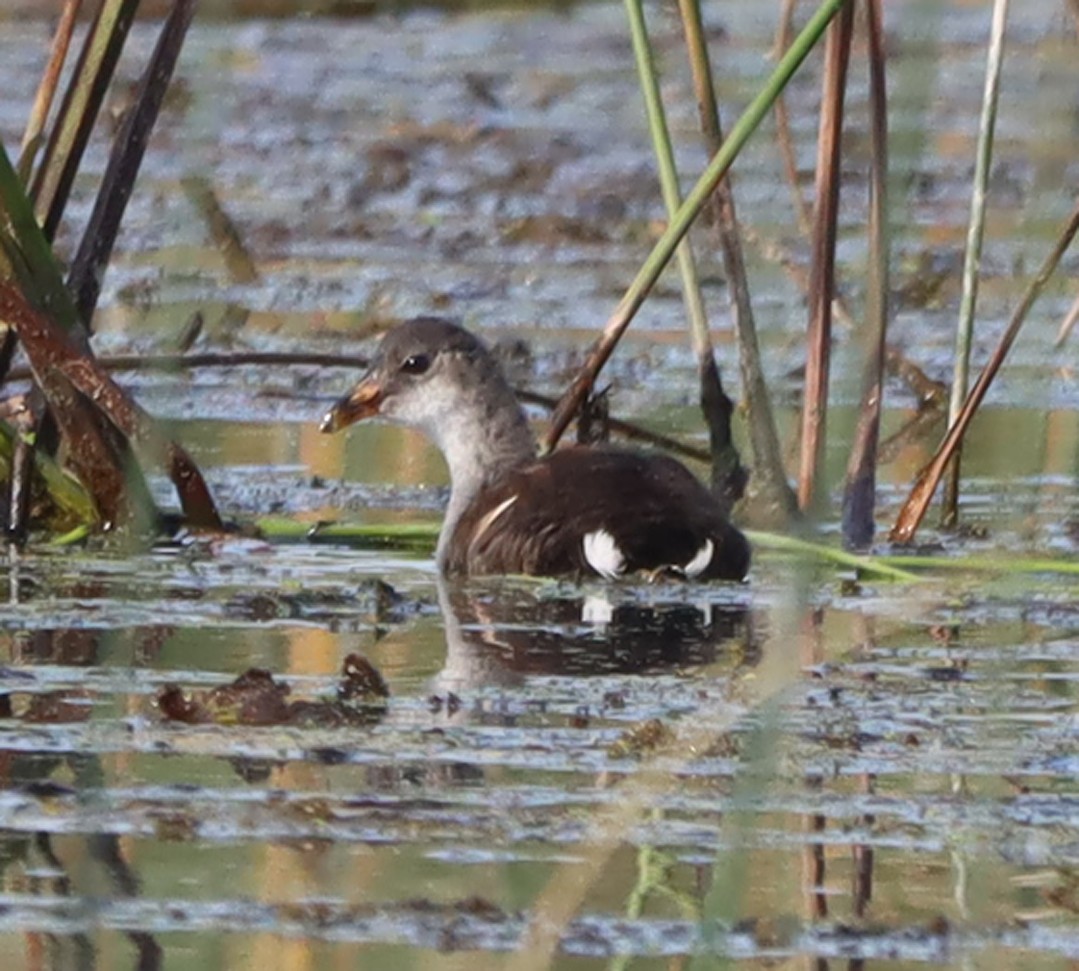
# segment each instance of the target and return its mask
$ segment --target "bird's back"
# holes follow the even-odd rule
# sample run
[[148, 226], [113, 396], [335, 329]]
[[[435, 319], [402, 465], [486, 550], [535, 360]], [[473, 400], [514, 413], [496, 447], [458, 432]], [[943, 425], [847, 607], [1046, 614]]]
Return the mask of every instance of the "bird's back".
[[710, 492], [680, 462], [666, 456], [650, 455], [623, 449], [572, 447], [511, 471], [477, 496], [456, 527], [446, 565], [448, 572], [473, 574], [523, 573], [536, 575], [595, 574], [610, 576], [666, 569], [692, 577], [741, 579], [749, 568], [749, 547], [743, 535], [727, 521]]

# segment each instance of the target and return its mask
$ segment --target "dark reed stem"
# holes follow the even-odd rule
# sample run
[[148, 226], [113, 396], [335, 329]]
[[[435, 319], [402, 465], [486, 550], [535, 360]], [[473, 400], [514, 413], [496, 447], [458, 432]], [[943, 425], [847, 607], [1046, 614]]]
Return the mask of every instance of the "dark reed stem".
[[139, 0], [105, 0], [87, 35], [46, 148], [44, 157], [32, 185], [31, 195], [46, 238], [50, 241], [54, 238], [84, 151], [136, 12]]
[[890, 251], [887, 186], [888, 168], [887, 96], [885, 70], [886, 61], [881, 0], [865, 0], [870, 82], [869, 93], [871, 153], [868, 235], [869, 239], [869, 259], [865, 335], [865, 367], [861, 405], [847, 470], [842, 513], [843, 542], [850, 548], [865, 548], [871, 544], [874, 532], [875, 488], [887, 336]]
[[[733, 442], [731, 427], [733, 404], [723, 389], [709, 330], [709, 325], [689, 235], [678, 244], [677, 256], [693, 349], [697, 360], [700, 389], [700, 406], [708, 427], [712, 454], [712, 491], [727, 515], [743, 494], [747, 476]], [[660, 175], [661, 189], [668, 218], [674, 216], [681, 202], [678, 174], [643, 10], [642, 0], [625, 0], [641, 86]]]
[[[723, 257], [727, 283], [731, 295], [733, 316], [739, 342], [739, 361], [747, 404], [750, 441], [754, 456], [754, 490], [784, 518], [796, 509], [796, 498], [787, 480], [779, 439], [763, 368], [730, 175], [720, 178], [710, 199], [710, 206]], [[679, 0], [704, 142], [710, 155], [716, 155], [724, 142], [711, 65], [698, 0]]]
[[197, 0], [175, 0], [157, 38], [157, 42], [140, 79], [134, 102], [114, 140], [109, 160], [95, 200], [95, 204], [72, 264], [68, 279], [68, 287], [74, 297], [80, 318], [90, 331], [93, 312], [97, 304], [105, 269], [111, 255], [127, 203], [132, 192], [151, 132], [157, 118], [197, 4]]
[[[173, 372], [204, 367], [285, 366], [347, 367], [365, 370], [369, 365], [368, 358], [333, 354], [273, 352], [204, 353], [189, 354], [119, 355], [96, 358], [97, 364], [106, 371]], [[645, 443], [702, 463], [710, 462], [710, 452], [619, 418], [609, 417], [607, 421], [611, 430], [629, 439]], [[522, 388], [515, 388], [515, 394], [521, 401], [551, 410], [557, 406], [557, 399]], [[33, 376], [29, 367], [15, 367], [8, 376], [11, 381], [27, 380]]]
[[807, 335], [807, 357], [801, 429], [801, 447], [798, 482], [799, 507], [806, 512], [816, 503], [825, 448], [835, 266], [835, 249], [839, 194], [842, 126], [847, 73], [853, 25], [853, 4], [847, 3], [828, 31], [825, 50], [825, 63], [818, 145], [813, 247], [809, 292], [810, 317]]

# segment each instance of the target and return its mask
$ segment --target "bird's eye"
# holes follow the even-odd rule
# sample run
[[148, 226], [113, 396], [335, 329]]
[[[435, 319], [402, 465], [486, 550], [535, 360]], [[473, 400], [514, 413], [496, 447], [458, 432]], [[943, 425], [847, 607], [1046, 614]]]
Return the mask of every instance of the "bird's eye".
[[401, 364], [399, 370], [403, 373], [413, 375], [419, 375], [424, 373], [430, 368], [430, 360], [428, 356], [424, 354], [415, 354], [407, 357]]

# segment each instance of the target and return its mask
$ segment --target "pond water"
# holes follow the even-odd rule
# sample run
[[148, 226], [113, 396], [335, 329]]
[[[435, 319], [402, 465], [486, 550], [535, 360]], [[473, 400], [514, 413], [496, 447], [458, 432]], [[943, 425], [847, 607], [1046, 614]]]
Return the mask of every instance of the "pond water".
[[[6, 968], [123, 967], [679, 968], [692, 966], [1066, 968], [1079, 961], [1079, 604], [1074, 577], [931, 569], [917, 583], [886, 582], [762, 551], [746, 585], [610, 586], [507, 579], [442, 586], [426, 553], [363, 550], [327, 542], [182, 541], [149, 551], [34, 547], [5, 561], [8, 597], [0, 609], [0, 950]], [[642, 260], [662, 218], [621, 4], [597, 3], [567, 9], [196, 21], [131, 205], [99, 313], [99, 351], [168, 350], [195, 309], [206, 319], [197, 349], [368, 351], [364, 338], [384, 323], [421, 312], [452, 315], [499, 343], [519, 385], [557, 394]], [[194, 452], [229, 516], [435, 522], [444, 499], [445, 471], [429, 443], [411, 433], [373, 424], [322, 437], [316, 419], [356, 375], [346, 367], [244, 368], [124, 375], [124, 384]], [[936, 381], [948, 381], [988, 16], [983, 4], [907, 2], [889, 5], [896, 308], [892, 342]], [[973, 429], [964, 462], [963, 534], [920, 533], [939, 557], [1075, 557], [1079, 543], [1079, 396], [1073, 343], [1052, 347], [1077, 268], [1073, 256], [1036, 308]], [[979, 367], [1073, 202], [1075, 28], [1063, 4], [1038, 0], [1013, 13], [974, 357]], [[795, 426], [805, 311], [796, 275], [808, 262], [769, 124], [736, 169], [759, 326], [786, 440]], [[680, 297], [675, 277], [663, 280], [609, 368], [613, 413], [702, 444]], [[707, 8], [727, 125], [767, 72], [776, 5], [742, 1]], [[0, 135], [15, 146], [46, 54], [51, 24], [0, 1]], [[865, 160], [864, 60], [856, 52], [841, 242], [843, 292], [857, 320], [864, 280]], [[667, 7], [649, 11], [684, 174], [703, 167], [677, 24]], [[891, 443], [878, 490], [881, 536], [938, 439], [939, 420]], [[858, 388], [856, 342], [841, 328], [828, 463], [833, 484], [843, 475]], [[790, 92], [794, 144], [803, 191], [811, 187], [819, 65], [813, 58]], [[706, 233], [696, 240], [726, 382], [738, 393], [734, 343], [721, 269]], [[342, 664], [359, 653], [382, 674], [389, 696], [340, 697]], [[85, 219], [108, 146], [99, 135], [76, 187], [68, 227]], [[889, 383], [885, 433], [899, 432], [917, 412], [917, 393], [897, 378]], [[153, 25], [137, 24], [122, 74], [130, 80], [153, 41]], [[215, 210], [227, 212], [249, 259], [215, 244]], [[194, 699], [188, 722], [167, 718], [170, 684]], [[254, 667], [290, 686], [287, 697], [258, 680], [225, 687]]]

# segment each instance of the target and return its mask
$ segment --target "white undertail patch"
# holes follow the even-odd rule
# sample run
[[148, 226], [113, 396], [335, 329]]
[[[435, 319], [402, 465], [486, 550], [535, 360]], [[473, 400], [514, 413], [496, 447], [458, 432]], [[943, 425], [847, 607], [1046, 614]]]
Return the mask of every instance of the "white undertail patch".
[[694, 578], [703, 572], [710, 564], [712, 560], [714, 551], [714, 544], [710, 539], [706, 539], [704, 543], [692, 559], [681, 568], [684, 575], [688, 578]]
[[583, 538], [583, 551], [586, 562], [601, 576], [607, 579], [616, 579], [625, 569], [625, 558], [611, 533], [603, 529], [599, 529], [586, 534]]

